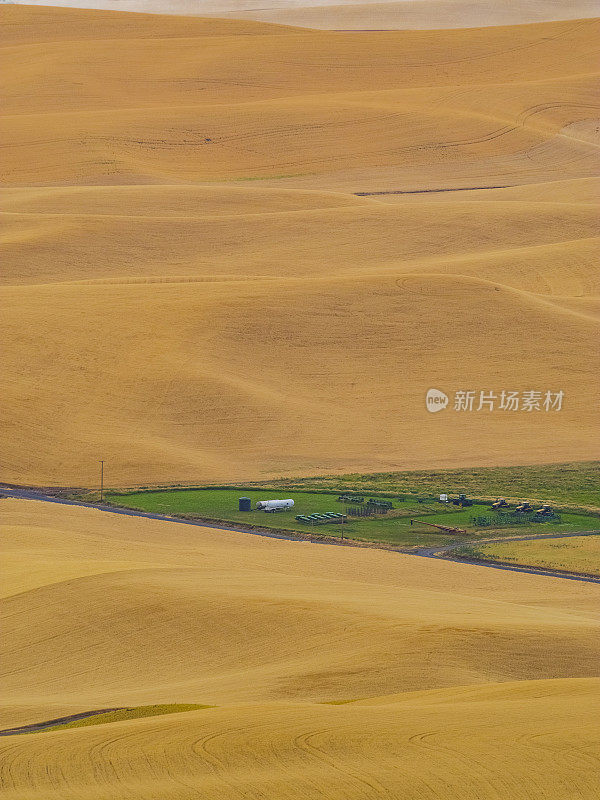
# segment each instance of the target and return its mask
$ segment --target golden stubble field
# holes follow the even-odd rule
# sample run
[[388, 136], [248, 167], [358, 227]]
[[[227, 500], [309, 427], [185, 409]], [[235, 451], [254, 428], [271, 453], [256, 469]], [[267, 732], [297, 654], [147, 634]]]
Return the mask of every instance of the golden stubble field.
[[566, 570], [590, 574], [600, 574], [600, 536], [595, 535], [553, 540], [545, 539], [516, 542], [507, 542], [485, 545], [478, 548], [485, 556], [502, 561]]
[[[597, 366], [597, 29], [588, 19], [513, 27], [437, 31], [327, 32], [264, 23], [22, 6], [2, 6], [3, 350], [2, 479], [23, 483], [92, 485], [103, 457], [109, 484], [251, 479], [288, 473], [548, 462], [592, 458]], [[368, 550], [289, 542], [48, 504], [2, 499], [3, 635], [1, 726], [6, 728], [100, 708], [193, 702], [214, 708], [83, 728], [1, 738], [3, 800], [235, 800], [375, 800], [595, 800], [597, 793], [597, 586]], [[556, 414], [426, 414], [423, 395], [432, 386], [447, 390], [564, 390], [564, 409]]]
[[0, 739], [3, 796], [10, 800], [68, 800], [230, 798], [427, 798], [486, 799], [595, 798], [597, 785], [598, 608], [597, 586], [379, 551], [290, 542], [115, 515], [88, 509], [5, 499], [0, 502], [3, 516], [3, 635], [1, 728], [98, 708], [163, 703], [201, 703], [216, 707], [179, 714]]
[[[577, 460], [592, 458], [598, 363], [597, 211], [597, 25], [589, 19], [510, 27], [433, 31], [329, 32], [252, 22], [21, 6], [3, 6], [3, 142], [4, 350], [3, 479], [20, 483], [88, 485], [95, 481], [97, 458], [107, 460], [107, 480], [114, 485], [163, 481], [228, 480], [289, 474]], [[424, 395], [431, 386], [447, 391], [564, 391], [564, 408], [559, 413], [426, 413]], [[359, 194], [408, 190], [417, 194]]]
[[[485, 0], [475, 3], [470, 0], [393, 0], [387, 3], [376, 0], [269, 0], [268, 6], [261, 0], [63, 0], [62, 4], [70, 7], [197, 16], [208, 16], [231, 19], [261, 20], [267, 22], [321, 29], [352, 30], [473, 28], [482, 26], [509, 25], [583, 18], [597, 15], [598, 5], [592, 0], [527, 0], [517, 3], [512, 0]], [[48, 5], [44, 0], [32, 0], [31, 5]]]

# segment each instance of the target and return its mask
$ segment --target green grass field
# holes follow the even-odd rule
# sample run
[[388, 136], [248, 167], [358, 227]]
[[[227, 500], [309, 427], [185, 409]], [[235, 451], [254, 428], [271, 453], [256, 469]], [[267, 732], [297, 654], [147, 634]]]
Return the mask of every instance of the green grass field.
[[272, 486], [345, 490], [438, 495], [442, 492], [466, 494], [473, 497], [495, 498], [500, 497], [575, 506], [600, 510], [600, 461], [545, 465], [454, 469], [449, 470], [396, 472], [313, 477], [294, 479], [288, 478], [268, 483]]
[[[243, 489], [207, 489], [184, 489], [107, 494], [107, 501], [113, 504], [154, 513], [186, 515], [279, 529], [306, 532], [312, 527], [295, 520], [295, 515], [329, 511], [345, 512], [346, 506], [337, 500], [337, 495], [320, 492]], [[393, 498], [394, 510], [387, 516], [357, 519], [350, 516], [344, 525], [336, 524], [314, 526], [314, 533], [332, 536], [345, 536], [353, 539], [404, 546], [445, 544], [460, 538], [486, 538], [498, 533], [493, 527], [475, 528], [470, 517], [484, 512], [490, 504], [463, 509], [452, 506], [447, 507], [432, 499], [405, 498]], [[499, 530], [503, 535], [600, 529], [600, 519], [585, 514], [563, 513], [561, 523], [552, 522]], [[257, 500], [292, 498], [296, 504], [293, 510], [274, 514], [253, 510]], [[466, 534], [446, 534], [429, 527], [426, 521], [466, 529]], [[253, 511], [240, 513], [237, 500], [241, 496], [248, 496], [252, 501]]]

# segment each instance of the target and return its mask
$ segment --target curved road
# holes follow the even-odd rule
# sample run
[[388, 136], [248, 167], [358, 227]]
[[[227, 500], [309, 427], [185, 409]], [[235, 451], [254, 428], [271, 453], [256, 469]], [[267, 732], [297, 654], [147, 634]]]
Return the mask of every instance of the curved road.
[[94, 716], [103, 714], [123, 709], [125, 707], [119, 707], [115, 708], [108, 708], [78, 713], [42, 722], [29, 724], [6, 729], [0, 730], [0, 736], [9, 736], [29, 733], [33, 733], [60, 725]]
[[[321, 539], [314, 541], [307, 539], [300, 534], [260, 531], [224, 523], [217, 524], [198, 520], [188, 520], [166, 515], [114, 507], [74, 500], [70, 500], [46, 494], [42, 491], [0, 484], [0, 496], [84, 507], [111, 513], [196, 526], [231, 532], [237, 532], [290, 541], [306, 541], [310, 543], [343, 546], [358, 546], [350, 540]], [[422, 557], [454, 561], [460, 563], [508, 571], [547, 576], [583, 582], [600, 584], [600, 576], [596, 576], [550, 569], [471, 559], [462, 559], [452, 555], [452, 550], [467, 544], [480, 544], [485, 543], [481, 540], [477, 542], [464, 542], [443, 546], [418, 548], [411, 550], [397, 548], [395, 552]], [[600, 530], [545, 534], [516, 537], [508, 537], [486, 540], [486, 543], [505, 541], [524, 541], [538, 539], [556, 539], [600, 534]]]
[[354, 196], [399, 195], [407, 195], [429, 193], [443, 193], [448, 192], [471, 191], [493, 189], [510, 188], [514, 185], [496, 185], [494, 186], [476, 186], [426, 189], [416, 190], [391, 190], [373, 191], [355, 192]]
[[573, 537], [599, 535], [600, 531], [582, 531], [567, 533], [543, 534], [518, 537], [507, 537], [495, 539], [481, 540], [473, 542], [462, 542], [444, 546], [418, 548], [411, 553], [428, 558], [434, 558], [475, 565], [510, 571], [547, 576], [600, 584], [600, 576], [596, 576], [586, 573], [571, 572], [564, 570], [522, 565], [499, 561], [497, 562], [474, 558], [463, 558], [452, 555], [452, 551], [466, 545], [490, 544], [503, 542], [526, 541], [542, 539], [559, 539]]

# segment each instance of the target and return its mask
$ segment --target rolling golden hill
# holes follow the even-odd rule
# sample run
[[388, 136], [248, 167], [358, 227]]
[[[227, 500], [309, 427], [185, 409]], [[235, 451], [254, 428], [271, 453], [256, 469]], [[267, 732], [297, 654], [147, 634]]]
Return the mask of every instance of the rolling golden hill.
[[[212, 0], [206, 0], [201, 4], [210, 9], [212, 16], [255, 20], [320, 29], [348, 30], [431, 29], [464, 28], [544, 22], [598, 16], [598, 5], [591, 0], [478, 0], [394, 0], [387, 2], [371, 0], [280, 0], [265, 7], [262, 0], [256, 0], [255, 8], [249, 8], [250, 3], [228, 0], [215, 10]], [[190, 0], [65, 0], [69, 5], [88, 6], [138, 11], [199, 14], [198, 5]]]
[[594, 745], [598, 680], [593, 680], [598, 653], [597, 586], [357, 548], [335, 548], [118, 516], [88, 509], [4, 499], [3, 556], [6, 578], [3, 588], [2, 728], [98, 708], [171, 702], [212, 704], [216, 708], [85, 728], [0, 738], [4, 793], [9, 798], [194, 798], [235, 798], [253, 792], [259, 797], [408, 798], [558, 798], [567, 782], [573, 797], [594, 798], [597, 757]]
[[[597, 24], [587, 19], [506, 27], [442, 31], [328, 32], [258, 22], [2, 5], [3, 159], [3, 481], [92, 486], [101, 457], [109, 484], [230, 480], [297, 473], [563, 461], [592, 458], [598, 396], [597, 168], [598, 164]], [[111, 707], [196, 704], [214, 707], [92, 726], [0, 738], [0, 771], [5, 800], [225, 800], [250, 797], [267, 800], [437, 800], [595, 800], [597, 793], [597, 586], [367, 549], [284, 541], [37, 502], [1, 499], [3, 567], [2, 729]], [[426, 412], [424, 397], [430, 386], [448, 391], [563, 390], [564, 407], [556, 412]]]
[[[518, 4], [510, 0], [478, 0], [477, 4], [469, 0], [393, 0], [387, 3], [376, 0], [269, 0], [268, 6], [261, 0], [60, 0], [62, 6], [173, 15], [210, 16], [224, 18], [261, 20], [268, 22], [322, 29], [419, 29], [467, 28], [496, 25], [511, 25], [597, 16], [598, 7], [594, 0], [519, 0]], [[47, 0], [31, 0], [30, 5], [48, 5]]]
[[[597, 214], [597, 23], [588, 20], [462, 30], [349, 33], [318, 31], [252, 22], [4, 5], [3, 207], [5, 370], [2, 479], [22, 483], [84, 485], [94, 483], [98, 457], [107, 460], [107, 478], [112, 485], [253, 478], [285, 474], [561, 461], [591, 458], [598, 392]], [[561, 412], [427, 414], [423, 397], [431, 386], [446, 391], [564, 391]]]

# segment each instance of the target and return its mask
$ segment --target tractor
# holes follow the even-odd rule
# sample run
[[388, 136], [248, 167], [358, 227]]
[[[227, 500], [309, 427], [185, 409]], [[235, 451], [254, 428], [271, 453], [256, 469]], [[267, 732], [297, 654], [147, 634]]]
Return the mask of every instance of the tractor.
[[561, 516], [553, 510], [551, 506], [547, 505], [543, 505], [535, 511], [531, 518], [531, 522], [556, 522], [561, 523]]
[[492, 504], [492, 509], [495, 510], [499, 510], [503, 508], [507, 508], [511, 506], [510, 505], [505, 499], [506, 498], [500, 498]]
[[467, 498], [465, 494], [459, 494], [458, 498], [449, 498], [449, 502], [456, 506], [466, 507], [470, 507], [473, 505], [473, 501]]
[[524, 502], [517, 506], [515, 510], [518, 512], [522, 513], [533, 512], [534, 509], [532, 507], [529, 502]]

